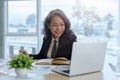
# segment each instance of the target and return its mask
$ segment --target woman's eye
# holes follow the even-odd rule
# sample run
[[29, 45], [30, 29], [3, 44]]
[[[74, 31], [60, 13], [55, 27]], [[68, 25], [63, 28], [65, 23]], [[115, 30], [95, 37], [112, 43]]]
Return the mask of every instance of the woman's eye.
[[64, 24], [61, 24], [61, 26], [64, 26]]

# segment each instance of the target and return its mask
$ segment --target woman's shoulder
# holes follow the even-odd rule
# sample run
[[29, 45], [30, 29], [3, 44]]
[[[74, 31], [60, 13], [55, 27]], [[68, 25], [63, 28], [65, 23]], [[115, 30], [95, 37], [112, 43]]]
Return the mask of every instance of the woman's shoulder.
[[64, 36], [60, 38], [60, 41], [62, 45], [67, 45], [71, 44], [77, 40], [77, 38], [75, 34], [71, 32], [68, 34], [64, 34]]
[[51, 39], [51, 36], [45, 36], [44, 35], [43, 40], [46, 40]]
[[77, 38], [75, 34], [71, 31], [69, 31], [66, 35], [65, 33], [66, 37], [65, 39], [68, 39], [66, 40], [71, 42], [72, 40], [73, 42], [76, 41]]

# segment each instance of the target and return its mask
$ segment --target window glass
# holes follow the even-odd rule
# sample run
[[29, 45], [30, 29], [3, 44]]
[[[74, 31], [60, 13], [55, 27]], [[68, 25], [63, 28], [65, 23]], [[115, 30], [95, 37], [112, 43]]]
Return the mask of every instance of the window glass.
[[[93, 0], [63, 0], [65, 1], [57, 0], [40, 0], [42, 1], [37, 0], [41, 3], [38, 4], [40, 12], [38, 17], [40, 18], [39, 25], [40, 23], [40, 31], [42, 31], [43, 27], [43, 22], [47, 14], [52, 10], [58, 8], [63, 10], [69, 19], [71, 23], [71, 28], [75, 33], [77, 35], [78, 41], [85, 38], [92, 38], [107, 39], [108, 41], [107, 53], [115, 57], [120, 49], [119, 48], [118, 42], [119, 40], [119, 28], [118, 23], [119, 19], [118, 14], [118, 6], [119, 0], [101, 0], [97, 1]], [[23, 40], [18, 42], [22, 44], [22, 41], [25, 43], [27, 43], [28, 40], [32, 42], [32, 40], [35, 40], [35, 42], [38, 42], [38, 37], [40, 42], [42, 41], [43, 34], [40, 34], [40, 38], [39, 36], [30, 37], [30, 35], [27, 36], [28, 33], [36, 33], [38, 28], [35, 26], [39, 26], [37, 25], [36, 24], [37, 21], [36, 16], [36, 5], [37, 1], [35, 0], [28, 0], [24, 1], [8, 1], [8, 23], [7, 32], [10, 33], [17, 33], [20, 35], [24, 33], [26, 35], [25, 38], [25, 39], [22, 37], [8, 36], [6, 39], [7, 46], [8, 48], [10, 43], [11, 45], [11, 42], [9, 41], [12, 37], [12, 39], [17, 45], [16, 39], [18, 39]], [[27, 45], [28, 44], [23, 44], [25, 45], [23, 46]], [[33, 44], [37, 44], [39, 43], [35, 43]], [[8, 50], [6, 51], [9, 51], [9, 47]], [[60, 3], [63, 2], [65, 3]], [[45, 4], [48, 3], [50, 4]], [[40, 33], [39, 31], [38, 33]], [[32, 46], [32, 43], [31, 44]]]
[[6, 1], [7, 6], [6, 7], [7, 12], [6, 15], [6, 20], [7, 26], [6, 24], [6, 29], [5, 36], [6, 34], [5, 41], [5, 53], [6, 53], [5, 57], [8, 57], [18, 54], [20, 49], [25, 50], [30, 54], [34, 54], [37, 53], [38, 47], [38, 37], [37, 30], [38, 32], [37, 27], [38, 29], [37, 24], [37, 20], [36, 22], [37, 18], [36, 16], [37, 14], [37, 1], [35, 0], [21, 0], [23, 1], [17, 0], [19, 1], [9, 0], [11, 1]]
[[[75, 33], [77, 35], [78, 41], [85, 38], [92, 38], [106, 39], [108, 40], [108, 44], [107, 53], [110, 54], [117, 54], [116, 50], [119, 48], [118, 43], [118, 38], [119, 40], [118, 34], [119, 36], [118, 29], [119, 31], [118, 20], [118, 0], [95, 0], [66, 0], [62, 1], [65, 3], [61, 3], [61, 0], [42, 0], [41, 3], [42, 8], [41, 9], [41, 20], [43, 21], [45, 17], [48, 13], [50, 11], [53, 9], [57, 9], [55, 8], [61, 9], [63, 10], [69, 19], [71, 23], [71, 28]], [[48, 3], [50, 4], [45, 4]]]
[[35, 33], [36, 31], [36, 1], [34, 0], [30, 1], [8, 1], [8, 32], [12, 33], [15, 32], [22, 34], [23, 33]]
[[[88, 38], [93, 40], [93, 39], [97, 41], [98, 39], [101, 40], [107, 40], [108, 42], [107, 49], [106, 53], [110, 56], [111, 56], [110, 61], [112, 63], [114, 63], [118, 62], [117, 59], [118, 56], [117, 56], [120, 52], [120, 46], [118, 42], [120, 40], [119, 36], [120, 36], [119, 32], [120, 28], [118, 23], [119, 19], [118, 20], [119, 16], [119, 0], [63, 0], [65, 1], [57, 0], [41, 0], [41, 21], [42, 25], [45, 17], [49, 12], [50, 11], [57, 8], [63, 10], [69, 19], [71, 23], [71, 28], [77, 36], [77, 41]], [[63, 2], [65, 3], [60, 3]], [[48, 3], [50, 4], [45, 4]], [[43, 25], [42, 26], [43, 28]]]
[[9, 57], [15, 55], [17, 55], [19, 52], [19, 50], [25, 50], [30, 54], [35, 54], [37, 50], [36, 51], [37, 47], [37, 37], [24, 37], [16, 36], [18, 37], [14, 36], [16, 37], [7, 37], [6, 40], [6, 49], [7, 49], [6, 53], [8, 53], [7, 56]]

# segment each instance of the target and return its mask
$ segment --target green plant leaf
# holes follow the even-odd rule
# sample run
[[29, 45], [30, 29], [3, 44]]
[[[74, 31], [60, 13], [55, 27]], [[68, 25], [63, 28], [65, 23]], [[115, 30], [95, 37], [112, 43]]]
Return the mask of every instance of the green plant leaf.
[[9, 66], [9, 68], [23, 68], [32, 69], [33, 67], [32, 63], [34, 63], [33, 57], [31, 57], [27, 54], [19, 54], [19, 55], [12, 57], [10, 61], [8, 62]]

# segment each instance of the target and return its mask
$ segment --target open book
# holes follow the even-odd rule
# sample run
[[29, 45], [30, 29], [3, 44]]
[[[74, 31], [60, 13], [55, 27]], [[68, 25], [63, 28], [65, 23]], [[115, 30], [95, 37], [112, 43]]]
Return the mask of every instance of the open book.
[[8, 60], [4, 59], [0, 59], [0, 67], [6, 65], [8, 62]]
[[2, 70], [0, 70], [0, 76], [3, 75], [7, 75], [8, 73]]
[[43, 59], [39, 60], [34, 64], [39, 65], [69, 65], [70, 64], [70, 60], [67, 59], [63, 57], [57, 57], [59, 58], [49, 59]]

